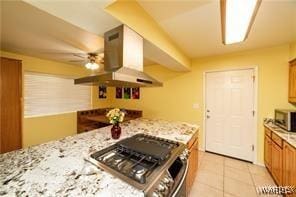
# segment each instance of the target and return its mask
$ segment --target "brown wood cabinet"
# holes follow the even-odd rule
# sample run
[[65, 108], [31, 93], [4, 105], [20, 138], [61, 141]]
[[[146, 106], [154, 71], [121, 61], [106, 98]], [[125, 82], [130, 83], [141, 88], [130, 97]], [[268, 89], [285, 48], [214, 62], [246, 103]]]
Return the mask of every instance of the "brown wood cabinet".
[[189, 151], [188, 164], [188, 171], [187, 176], [186, 183], [187, 197], [194, 182], [196, 175], [198, 167], [198, 135], [197, 137], [198, 132], [196, 132], [193, 136], [191, 140], [188, 142], [187, 146]]
[[293, 60], [288, 63], [290, 63], [289, 72], [289, 102], [294, 103], [296, 103], [296, 58], [294, 59]]
[[[264, 148], [264, 162], [266, 167], [269, 171], [277, 184], [283, 186], [296, 186], [296, 148], [291, 145], [284, 139], [279, 136], [271, 129], [265, 127]], [[285, 195], [291, 197], [296, 197], [296, 192], [295, 194]]]
[[0, 57], [0, 64], [0, 152], [3, 153], [7, 152], [21, 148], [22, 140], [22, 61], [18, 60]]
[[[103, 127], [110, 125], [108, 118], [106, 116], [107, 112], [112, 109], [110, 108], [100, 108], [96, 109], [86, 110], [81, 111], [77, 111], [77, 133], [87, 132], [88, 131]], [[138, 110], [121, 109], [127, 112], [125, 116], [124, 121], [128, 121], [134, 119], [142, 117], [142, 111]]]
[[[296, 149], [290, 145], [286, 142], [284, 142], [283, 151], [283, 185], [288, 186], [296, 186]], [[287, 195], [291, 197], [296, 197], [296, 194], [292, 194], [294, 195]]]
[[268, 135], [265, 135], [264, 150], [264, 159], [265, 165], [270, 172], [271, 172], [271, 157], [272, 151], [271, 153], [272, 149], [272, 141]]
[[282, 148], [279, 146], [273, 141], [272, 140], [272, 145], [271, 156], [272, 154], [271, 161], [271, 171], [273, 176], [275, 180], [278, 185], [282, 185], [283, 175], [283, 168], [282, 164], [283, 160]]

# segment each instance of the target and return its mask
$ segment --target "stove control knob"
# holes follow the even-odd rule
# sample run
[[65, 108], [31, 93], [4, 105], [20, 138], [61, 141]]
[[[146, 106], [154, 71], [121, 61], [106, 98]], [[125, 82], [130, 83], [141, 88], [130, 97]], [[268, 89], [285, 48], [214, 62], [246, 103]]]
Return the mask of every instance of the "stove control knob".
[[188, 159], [187, 156], [186, 156], [183, 154], [181, 154], [180, 157], [180, 159], [184, 162]]
[[157, 188], [158, 191], [162, 193], [166, 193], [166, 192], [169, 188], [162, 182], [160, 183], [159, 184]]
[[168, 177], [165, 177], [163, 180], [163, 182], [164, 184], [169, 185], [170, 183], [170, 181]]
[[168, 176], [167, 176], [163, 179], [163, 183], [168, 186], [169, 186], [174, 182], [173, 179]]
[[167, 187], [162, 183], [160, 183], [157, 188], [159, 192], [165, 192], [165, 191]]
[[152, 197], [162, 197], [163, 195], [157, 191], [155, 191], [152, 193]]
[[189, 155], [189, 150], [186, 148], [184, 151], [184, 154], [187, 158]]

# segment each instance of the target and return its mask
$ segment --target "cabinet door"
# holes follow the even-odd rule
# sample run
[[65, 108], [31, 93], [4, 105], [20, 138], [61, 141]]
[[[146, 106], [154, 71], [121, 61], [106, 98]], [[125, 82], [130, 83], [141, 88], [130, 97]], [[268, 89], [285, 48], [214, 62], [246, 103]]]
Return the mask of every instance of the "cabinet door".
[[189, 164], [188, 168], [188, 172], [186, 182], [187, 197], [188, 196], [191, 188], [193, 184], [195, 179], [198, 166], [198, 141], [196, 138], [196, 140], [189, 151], [190, 153], [188, 160]]
[[[296, 149], [292, 147], [292, 146], [285, 142], [284, 141], [283, 156], [283, 185], [288, 186], [296, 186]], [[287, 195], [292, 197], [296, 196], [296, 194], [292, 195]]]
[[270, 136], [269, 138], [266, 134], [265, 136], [264, 147], [264, 157], [265, 165], [270, 172], [271, 172], [271, 156], [272, 146], [272, 142], [270, 138]]
[[294, 60], [290, 62], [289, 75], [289, 102], [296, 103], [296, 59], [294, 59]]
[[22, 138], [21, 139], [22, 121], [22, 68], [21, 61], [1, 57], [0, 70], [0, 112], [0, 125], [1, 153], [3, 153], [15, 150], [21, 148]]
[[282, 161], [283, 161], [282, 154], [283, 151], [276, 143], [272, 142], [272, 151], [271, 156], [272, 154], [271, 161], [272, 161], [271, 164], [272, 174], [275, 180], [278, 185], [282, 185], [282, 176], [283, 172]]

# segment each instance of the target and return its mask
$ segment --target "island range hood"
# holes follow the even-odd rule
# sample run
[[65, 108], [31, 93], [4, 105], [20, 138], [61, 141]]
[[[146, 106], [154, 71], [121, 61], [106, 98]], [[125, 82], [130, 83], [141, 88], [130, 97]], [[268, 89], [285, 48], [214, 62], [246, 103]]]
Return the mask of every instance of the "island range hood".
[[109, 31], [104, 34], [104, 72], [98, 73], [94, 75], [76, 79], [74, 81], [75, 84], [92, 85], [100, 85], [120, 87], [145, 87], [162, 86], [162, 83], [156, 80], [143, 72], [143, 38], [138, 34], [125, 25], [121, 25]]

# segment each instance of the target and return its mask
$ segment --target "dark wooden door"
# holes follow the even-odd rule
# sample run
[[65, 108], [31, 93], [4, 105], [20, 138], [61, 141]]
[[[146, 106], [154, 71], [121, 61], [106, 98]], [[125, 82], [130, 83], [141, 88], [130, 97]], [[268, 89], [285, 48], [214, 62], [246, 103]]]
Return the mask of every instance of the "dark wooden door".
[[0, 70], [0, 137], [1, 153], [3, 153], [18, 149], [22, 147], [22, 62], [19, 60], [10, 59], [1, 57]]

